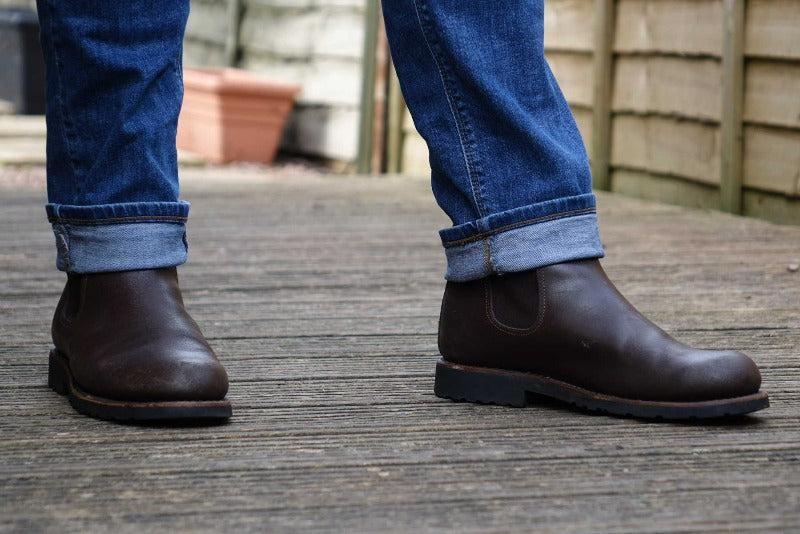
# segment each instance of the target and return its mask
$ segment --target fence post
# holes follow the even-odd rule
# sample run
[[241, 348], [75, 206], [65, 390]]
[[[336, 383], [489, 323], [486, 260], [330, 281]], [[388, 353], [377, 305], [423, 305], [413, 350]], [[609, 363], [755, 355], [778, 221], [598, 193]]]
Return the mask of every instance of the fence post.
[[723, 48], [722, 71], [722, 95], [720, 189], [722, 210], [737, 214], [742, 214], [743, 148], [743, 108], [744, 86], [744, 44], [745, 0], [723, 0]]
[[596, 189], [610, 190], [611, 111], [614, 26], [615, 6], [615, 0], [594, 0], [594, 46], [593, 69], [593, 105], [592, 138], [590, 158], [592, 167], [593, 185]]
[[370, 173], [373, 148], [373, 138], [375, 103], [375, 78], [377, 65], [376, 52], [378, 33], [378, 26], [380, 22], [379, 9], [379, 0], [366, 0], [365, 31], [362, 61], [362, 81], [360, 111], [360, 120], [357, 158], [356, 163], [356, 169], [358, 173], [365, 174]]
[[228, 0], [227, 7], [227, 13], [228, 23], [224, 53], [226, 66], [231, 67], [236, 67], [239, 59], [241, 17], [242, 5], [242, 0]]
[[390, 59], [388, 87], [388, 105], [386, 156], [386, 172], [392, 174], [400, 173], [402, 169], [402, 153], [404, 138], [403, 122], [406, 106], [401, 91], [398, 78], [392, 63]]

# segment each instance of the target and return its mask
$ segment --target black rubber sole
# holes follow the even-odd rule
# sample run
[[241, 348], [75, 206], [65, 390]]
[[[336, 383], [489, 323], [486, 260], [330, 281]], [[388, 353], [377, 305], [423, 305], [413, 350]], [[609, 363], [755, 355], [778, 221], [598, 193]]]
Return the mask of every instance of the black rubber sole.
[[768, 395], [762, 392], [735, 398], [696, 402], [665, 402], [633, 400], [597, 393], [560, 381], [529, 373], [460, 365], [441, 360], [436, 365], [435, 394], [440, 397], [460, 401], [521, 407], [527, 406], [535, 394], [559, 400], [587, 410], [615, 415], [651, 419], [675, 420], [721, 418], [747, 414], [769, 407]]
[[72, 378], [68, 360], [56, 350], [51, 350], [49, 360], [48, 386], [59, 394], [67, 396], [71, 405], [80, 413], [101, 419], [123, 421], [153, 421], [166, 420], [175, 421], [222, 420], [232, 417], [232, 408], [229, 400], [207, 401], [185, 401], [141, 402], [121, 401], [94, 396], [81, 390]]

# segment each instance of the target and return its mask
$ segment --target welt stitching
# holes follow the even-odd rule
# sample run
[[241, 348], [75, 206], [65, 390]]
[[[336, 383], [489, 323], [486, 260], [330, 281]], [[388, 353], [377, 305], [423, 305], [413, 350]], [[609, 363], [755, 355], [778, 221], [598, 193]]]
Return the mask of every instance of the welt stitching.
[[593, 212], [596, 211], [596, 207], [590, 207], [556, 213], [539, 217], [527, 219], [513, 223], [508, 224], [489, 231], [478, 233], [466, 238], [444, 242], [444, 246], [448, 247], [472, 242], [505, 230], [538, 222], [550, 219], [556, 219], [573, 214]]
[[[432, 46], [426, 26], [430, 26], [430, 20], [427, 14], [427, 8], [423, 6], [421, 10], [418, 0], [414, 0], [415, 10], [420, 27], [428, 49], [433, 59], [440, 77], [448, 105], [454, 120], [460, 143], [467, 173], [479, 216], [484, 218], [486, 211], [482, 197], [483, 191], [480, 183], [477, 179], [474, 158], [475, 143], [471, 139], [472, 131], [464, 116], [463, 106], [456, 92], [444, 67], [442, 59]], [[470, 150], [467, 150], [468, 145]]]

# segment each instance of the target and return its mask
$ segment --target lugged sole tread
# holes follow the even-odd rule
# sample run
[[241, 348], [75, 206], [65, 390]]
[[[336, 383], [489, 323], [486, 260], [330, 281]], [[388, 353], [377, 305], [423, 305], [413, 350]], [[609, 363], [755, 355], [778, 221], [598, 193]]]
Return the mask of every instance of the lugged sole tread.
[[[479, 404], [515, 407], [524, 407], [530, 404], [531, 397], [536, 395], [546, 397], [592, 413], [616, 416], [668, 421], [730, 418], [743, 415], [767, 408], [769, 404], [768, 396], [762, 392], [737, 398], [695, 402], [669, 402], [626, 399], [592, 392], [570, 384], [531, 373], [467, 366], [440, 360], [437, 364], [436, 373], [435, 394], [442, 398]], [[508, 398], [525, 399], [520, 402], [509, 401]]]

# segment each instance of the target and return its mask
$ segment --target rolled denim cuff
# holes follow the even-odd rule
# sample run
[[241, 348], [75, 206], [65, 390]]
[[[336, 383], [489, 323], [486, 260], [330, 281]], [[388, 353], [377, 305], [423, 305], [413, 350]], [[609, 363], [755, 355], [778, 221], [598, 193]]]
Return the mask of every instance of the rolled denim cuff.
[[187, 248], [185, 224], [188, 216], [189, 204], [185, 202], [166, 203], [156, 202], [86, 206], [74, 206], [47, 204], [46, 210], [55, 235], [57, 254], [56, 266], [59, 270], [79, 274], [148, 269], [176, 266], [186, 262]]
[[517, 208], [472, 222], [441, 230], [440, 234], [445, 250], [447, 265], [445, 276], [448, 281], [461, 282], [473, 280], [492, 275], [522, 271], [572, 260], [603, 257], [604, 253], [597, 227], [594, 195], [586, 194]]

